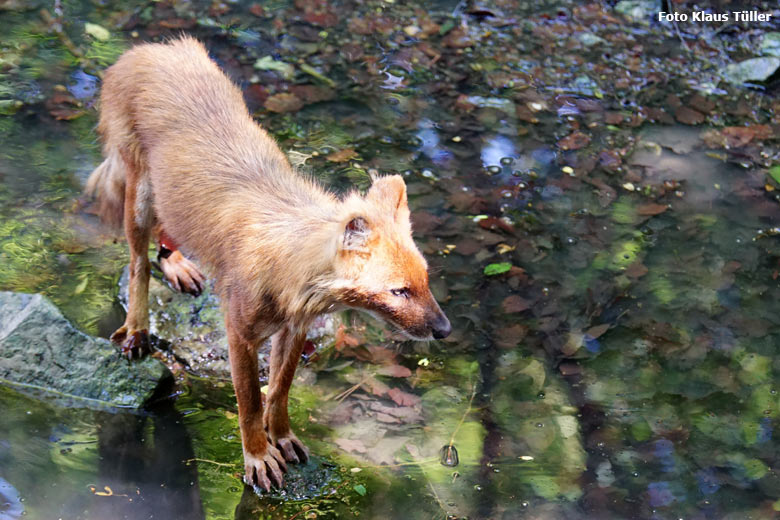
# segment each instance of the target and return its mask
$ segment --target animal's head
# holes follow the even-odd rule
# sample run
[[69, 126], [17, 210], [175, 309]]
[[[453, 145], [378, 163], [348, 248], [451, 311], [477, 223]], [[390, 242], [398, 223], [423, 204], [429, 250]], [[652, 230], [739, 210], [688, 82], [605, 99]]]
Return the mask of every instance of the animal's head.
[[377, 178], [365, 197], [354, 197], [345, 204], [350, 209], [343, 221], [335, 268], [340, 282], [338, 297], [342, 304], [367, 311], [398, 327], [411, 339], [442, 339], [451, 333], [451, 324], [435, 300], [428, 286], [427, 263], [412, 239], [405, 183], [399, 175]]

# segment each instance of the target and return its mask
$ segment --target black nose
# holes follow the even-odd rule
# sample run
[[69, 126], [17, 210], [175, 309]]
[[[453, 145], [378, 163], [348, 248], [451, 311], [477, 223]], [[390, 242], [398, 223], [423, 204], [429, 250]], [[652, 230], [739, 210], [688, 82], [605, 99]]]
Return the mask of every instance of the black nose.
[[451, 325], [449, 321], [445, 315], [441, 314], [436, 320], [433, 325], [432, 330], [432, 334], [435, 339], [441, 339], [445, 338], [450, 334], [452, 330]]

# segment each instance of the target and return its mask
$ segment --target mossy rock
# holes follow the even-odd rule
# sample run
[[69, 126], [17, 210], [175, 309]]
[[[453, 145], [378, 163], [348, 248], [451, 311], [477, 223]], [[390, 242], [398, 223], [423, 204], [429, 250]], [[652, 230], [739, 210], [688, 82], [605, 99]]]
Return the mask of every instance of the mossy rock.
[[24, 387], [55, 392], [66, 398], [74, 398], [73, 405], [120, 407], [136, 408], [142, 406], [154, 393], [160, 382], [171, 375], [163, 364], [150, 357], [138, 362], [130, 362], [119, 354], [116, 348], [107, 340], [88, 336], [76, 329], [46, 296], [9, 292], [0, 292], [0, 380]]

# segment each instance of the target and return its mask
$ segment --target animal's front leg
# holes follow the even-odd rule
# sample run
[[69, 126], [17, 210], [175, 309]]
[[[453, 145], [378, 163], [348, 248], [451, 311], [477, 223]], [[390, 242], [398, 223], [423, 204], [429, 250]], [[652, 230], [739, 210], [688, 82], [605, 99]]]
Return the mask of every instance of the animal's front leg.
[[244, 479], [246, 483], [269, 491], [272, 483], [279, 487], [282, 487], [283, 477], [282, 473], [287, 471], [284, 459], [276, 447], [268, 443], [263, 424], [263, 410], [258, 373], [257, 349], [255, 345], [245, 340], [227, 318], [226, 322], [229, 344], [229, 354], [232, 378], [238, 405], [239, 423], [242, 441], [245, 469]]
[[294, 462], [307, 462], [309, 454], [306, 447], [291, 430], [288, 413], [288, 401], [289, 391], [304, 345], [306, 337], [305, 332], [294, 333], [286, 327], [272, 337], [272, 349], [271, 353], [269, 387], [264, 420], [271, 443], [279, 448], [287, 461]]

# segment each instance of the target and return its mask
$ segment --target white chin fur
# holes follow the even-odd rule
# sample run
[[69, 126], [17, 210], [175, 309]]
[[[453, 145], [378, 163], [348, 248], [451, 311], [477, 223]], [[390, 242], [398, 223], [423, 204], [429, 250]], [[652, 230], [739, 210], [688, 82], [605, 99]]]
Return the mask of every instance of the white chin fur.
[[434, 339], [431, 334], [423, 337], [417, 336], [411, 334], [402, 327], [395, 323], [370, 310], [365, 309], [355, 308], [369, 314], [378, 320], [386, 323], [391, 324], [401, 333], [408, 339], [418, 341], [431, 341]]
[[415, 336], [402, 329], [399, 328], [403, 335], [407, 337], [409, 339], [417, 341], [432, 341], [434, 338], [430, 334], [427, 336], [423, 337]]

